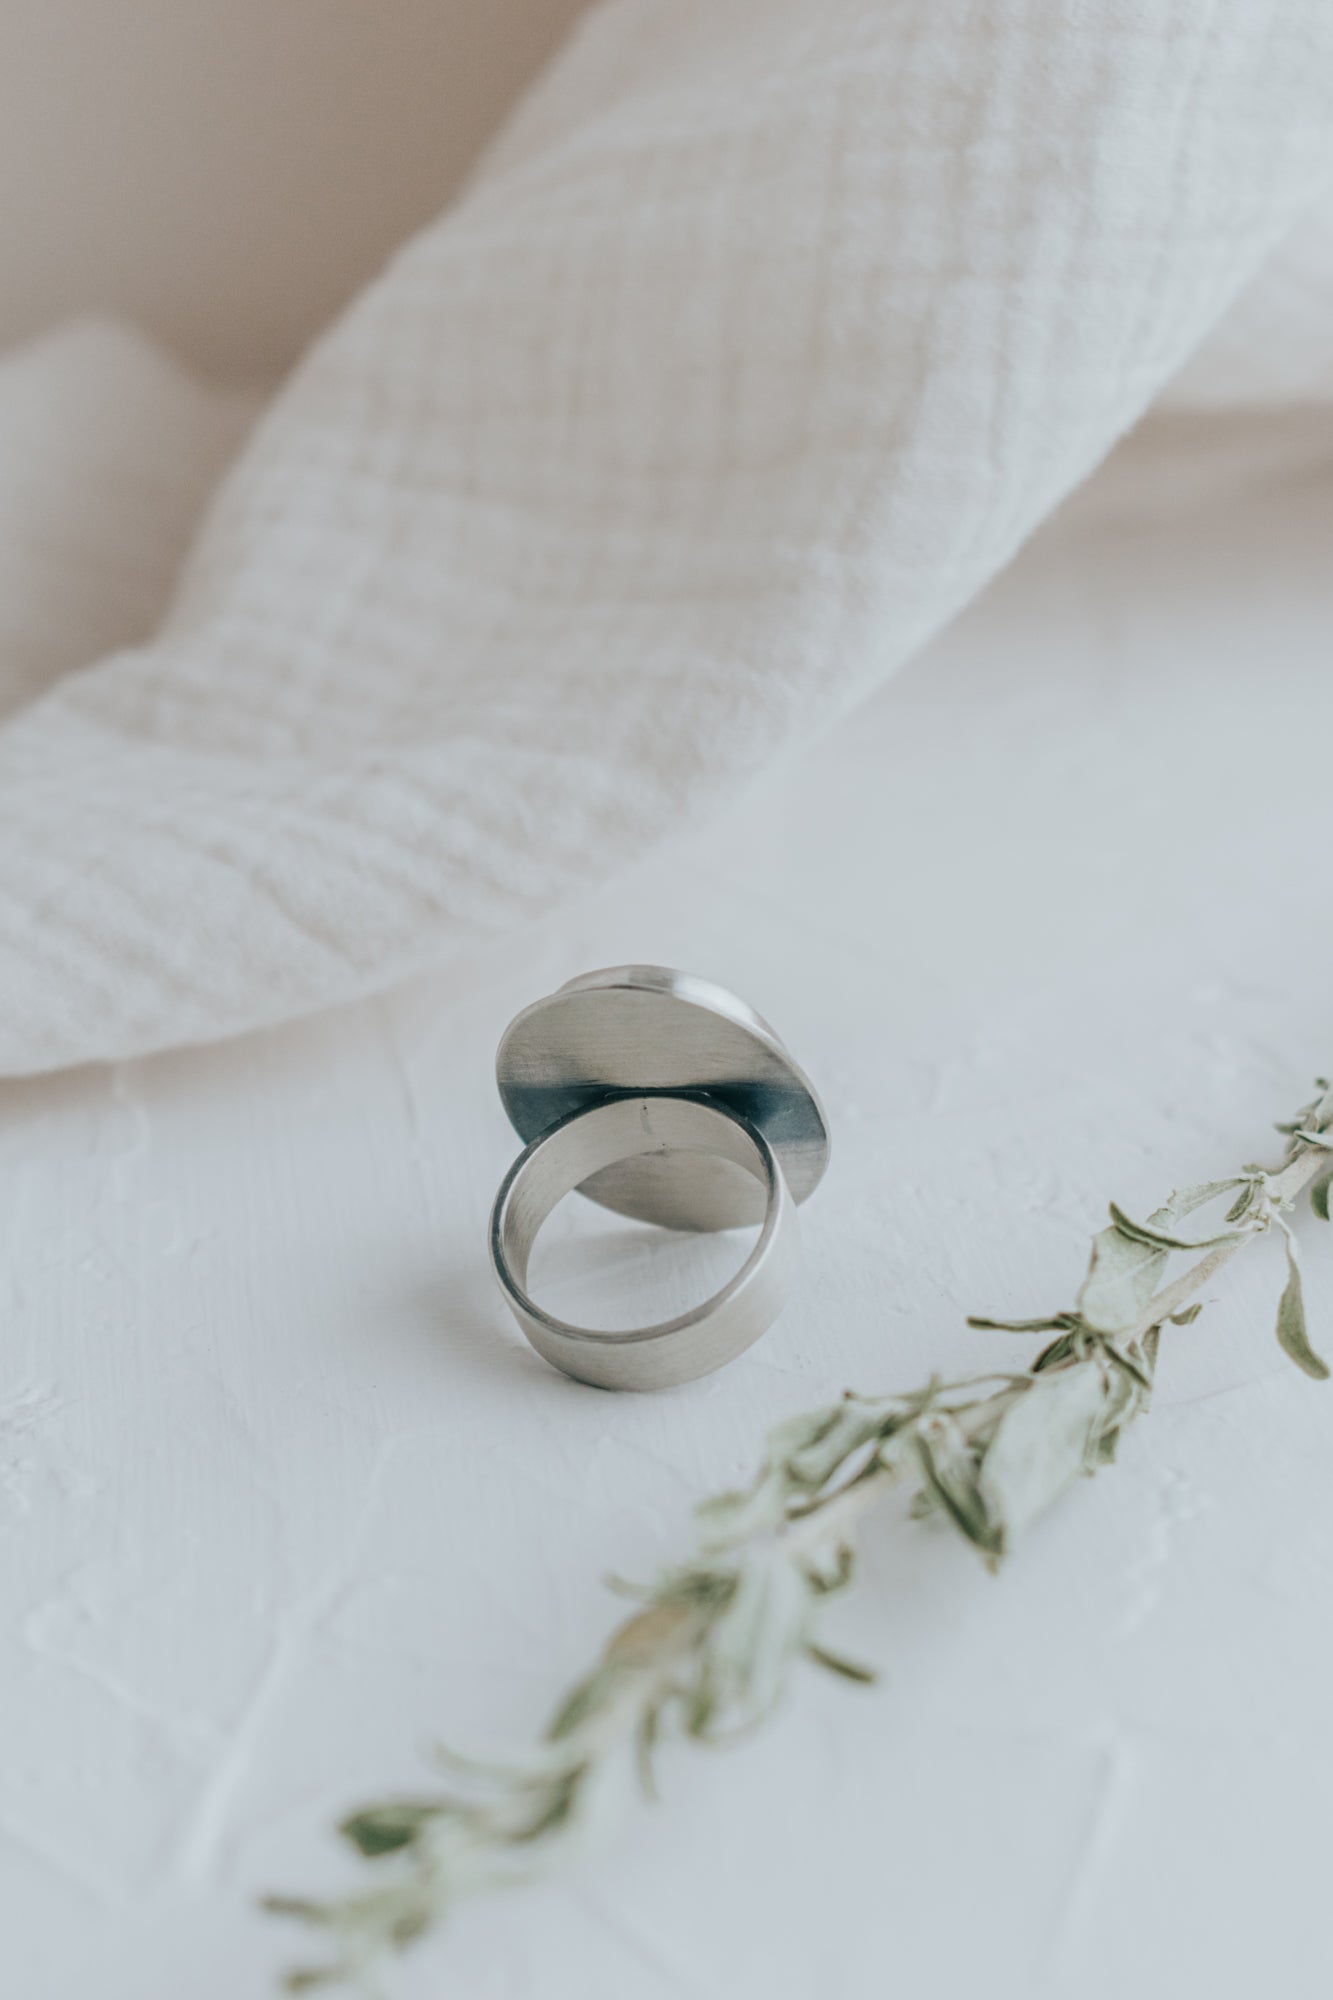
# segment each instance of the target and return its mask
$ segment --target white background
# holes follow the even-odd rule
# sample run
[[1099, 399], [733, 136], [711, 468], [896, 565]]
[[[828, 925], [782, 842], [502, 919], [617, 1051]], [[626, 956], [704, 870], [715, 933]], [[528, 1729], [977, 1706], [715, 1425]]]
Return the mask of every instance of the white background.
[[[1, 1396], [0, 1875], [14, 1991], [48, 2000], [244, 2000], [305, 1942], [251, 1910], [262, 1889], [324, 1891], [355, 1877], [326, 1828], [367, 1794], [421, 1784], [430, 1740], [491, 1747], [524, 1740], [618, 1615], [600, 1575], [642, 1576], [689, 1549], [691, 1501], [744, 1475], [768, 1423], [850, 1386], [885, 1390], [1027, 1354], [1033, 1344], [965, 1330], [967, 1310], [1020, 1314], [1068, 1304], [1108, 1195], [1143, 1211], [1173, 1185], [1276, 1154], [1269, 1128], [1333, 1059], [1333, 926], [1329, 926], [1327, 474], [1316, 468], [1228, 497], [1210, 460], [1197, 492], [1144, 517], [1085, 502], [896, 684], [716, 829], [466, 972], [246, 1043], [0, 1089]], [[782, 1719], [747, 1747], [666, 1756], [663, 1806], [636, 1810], [625, 1837], [558, 1884], [472, 1908], [406, 1965], [397, 1991], [416, 2000], [848, 2000], [866, 1994], [1324, 1996], [1333, 1983], [1326, 1912], [1333, 1392], [1296, 1374], [1272, 1341], [1280, 1253], [1258, 1246], [1165, 1350], [1157, 1405], [1112, 1471], [1075, 1492], [993, 1580], [945, 1531], [885, 1514], [867, 1530], [862, 1588], [837, 1616], [838, 1642], [887, 1670], [869, 1694], [803, 1673]], [[658, 1397], [611, 1397], [556, 1377], [522, 1343], [489, 1285], [482, 1233], [491, 1192], [514, 1149], [490, 1080], [494, 1042], [517, 1007], [580, 969], [640, 957], [727, 982], [772, 1018], [824, 1091], [835, 1165], [803, 1217], [803, 1288], [765, 1342], [716, 1378]], [[606, 1223], [602, 1305], [691, 1292], [703, 1269]], [[1314, 1340], [1333, 1351], [1333, 1259], [1324, 1225], [1305, 1221]]]
[[[356, 1878], [326, 1828], [362, 1797], [423, 1782], [430, 1740], [503, 1747], [530, 1734], [618, 1614], [598, 1577], [645, 1574], [689, 1550], [692, 1500], [745, 1474], [766, 1424], [850, 1386], [892, 1389], [1031, 1351], [962, 1326], [967, 1310], [1018, 1314], [1068, 1304], [1108, 1194], [1142, 1210], [1180, 1181], [1273, 1153], [1268, 1127], [1333, 1059], [1333, 928], [1329, 921], [1328, 440], [1305, 436], [1306, 472], [1201, 502], [1214, 470], [1145, 517], [1103, 504], [1057, 526], [927, 658], [717, 829], [464, 973], [241, 1045], [0, 1088], [0, 1916], [6, 1986], [34, 2000], [257, 2000], [305, 1941], [252, 1912], [262, 1889], [323, 1891]], [[662, 1804], [562, 1883], [470, 1909], [402, 1969], [406, 2000], [852, 2000], [866, 1993], [1327, 1999], [1333, 1976], [1326, 1917], [1333, 1391], [1301, 1379], [1272, 1343], [1279, 1254], [1261, 1246], [1227, 1274], [1202, 1321], [1170, 1342], [1156, 1407], [1113, 1471], [1073, 1494], [994, 1581], [944, 1532], [887, 1513], [868, 1526], [861, 1589], [837, 1614], [839, 1643], [887, 1670], [872, 1694], [803, 1676], [766, 1737], [725, 1754], [668, 1753]], [[576, 0], [0, 0], [0, 344], [88, 306], [126, 310], [211, 370], [270, 374], [445, 196], [494, 119], [576, 10]], [[513, 1010], [576, 971], [629, 958], [662, 959], [729, 983], [776, 1022], [827, 1098], [835, 1166], [804, 1218], [803, 1289], [766, 1341], [719, 1377], [658, 1398], [612, 1398], [562, 1381], [525, 1349], [489, 1286], [482, 1231], [492, 1190], [514, 1149], [490, 1081], [493, 1045]], [[572, 1302], [575, 1241], [596, 1241], [603, 1314], [698, 1295], [717, 1248], [656, 1250], [648, 1233], [561, 1213], [554, 1271]], [[1305, 1222], [1313, 1337], [1333, 1353], [1333, 1252]]]

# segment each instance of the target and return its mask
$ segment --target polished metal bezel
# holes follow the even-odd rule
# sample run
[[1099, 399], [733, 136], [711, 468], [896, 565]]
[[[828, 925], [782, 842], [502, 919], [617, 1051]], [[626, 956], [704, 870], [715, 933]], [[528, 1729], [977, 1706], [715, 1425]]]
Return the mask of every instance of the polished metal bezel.
[[[520, 1138], [529, 1143], [564, 1119], [616, 1095], [701, 1092], [757, 1127], [777, 1155], [795, 1201], [805, 1201], [823, 1176], [830, 1152], [827, 1119], [815, 1089], [771, 1026], [735, 995], [706, 980], [665, 967], [626, 965], [584, 974], [522, 1011], [506, 1030], [497, 1053], [497, 1084], [506, 1111]], [[619, 1163], [591, 1176], [579, 1190], [609, 1210], [677, 1229], [712, 1230], [758, 1223], [764, 1210], [754, 1179], [729, 1160], [661, 1154]]]

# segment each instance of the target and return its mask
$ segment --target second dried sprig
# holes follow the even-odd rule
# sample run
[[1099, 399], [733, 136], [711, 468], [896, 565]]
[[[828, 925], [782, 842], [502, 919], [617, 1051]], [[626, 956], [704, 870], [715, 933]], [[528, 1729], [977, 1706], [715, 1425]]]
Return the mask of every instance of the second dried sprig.
[[[1316, 1380], [1330, 1372], [1309, 1343], [1296, 1241], [1287, 1216], [1306, 1189], [1318, 1214], [1328, 1220], [1333, 1169], [1333, 1088], [1320, 1079], [1318, 1096], [1287, 1124], [1285, 1161], [1183, 1189], [1141, 1223], [1113, 1204], [1072, 1309], [1021, 1321], [971, 1319], [972, 1326], [1052, 1336], [1028, 1370], [948, 1383], [935, 1380], [911, 1395], [856, 1396], [791, 1419], [771, 1433], [754, 1484], [702, 1503], [697, 1555], [640, 1592], [640, 1608], [615, 1631], [592, 1670], [562, 1700], [538, 1745], [503, 1766], [445, 1756], [449, 1788], [380, 1801], [351, 1814], [339, 1830], [376, 1870], [364, 1889], [336, 1901], [271, 1897], [268, 1908], [303, 1919], [325, 1934], [331, 1952], [323, 1962], [288, 1975], [292, 1991], [371, 1977], [389, 1956], [422, 1939], [462, 1897], [560, 1865], [619, 1797], [627, 1770], [636, 1767], [651, 1791], [653, 1748], [666, 1730], [709, 1744], [762, 1722], [784, 1691], [792, 1664], [803, 1658], [856, 1682], [873, 1676], [830, 1650], [819, 1637], [824, 1605], [855, 1580], [855, 1533], [866, 1511], [902, 1480], [915, 1483], [914, 1514], [938, 1513], [996, 1566], [1026, 1524], [1076, 1481], [1112, 1461], [1125, 1428], [1148, 1407], [1163, 1328], [1192, 1321], [1202, 1309], [1195, 1295], [1241, 1249], [1276, 1230], [1283, 1236], [1287, 1273], [1276, 1316], [1277, 1341], [1294, 1362]], [[1182, 1233], [1189, 1216], [1227, 1201], [1221, 1227], [1202, 1237]], [[1195, 1260], [1168, 1281], [1172, 1257]]]

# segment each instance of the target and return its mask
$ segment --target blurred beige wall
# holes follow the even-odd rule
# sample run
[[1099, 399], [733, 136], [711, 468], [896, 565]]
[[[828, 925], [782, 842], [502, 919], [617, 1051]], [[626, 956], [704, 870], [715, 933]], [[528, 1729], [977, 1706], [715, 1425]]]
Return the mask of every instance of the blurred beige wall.
[[217, 373], [264, 376], [283, 366], [405, 235], [437, 211], [510, 101], [551, 51], [586, 0], [0, 0], [0, 346], [84, 308], [107, 308], [137, 317], [185, 355]]

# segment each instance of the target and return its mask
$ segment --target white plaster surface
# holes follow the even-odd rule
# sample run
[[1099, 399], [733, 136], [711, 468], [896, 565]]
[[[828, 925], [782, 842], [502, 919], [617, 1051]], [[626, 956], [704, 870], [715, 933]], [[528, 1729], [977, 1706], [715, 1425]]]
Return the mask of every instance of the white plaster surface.
[[[263, 1889], [324, 1892], [355, 1875], [326, 1829], [364, 1795], [421, 1783], [425, 1746], [522, 1741], [618, 1614], [599, 1577], [644, 1574], [689, 1548], [692, 1499], [744, 1475], [767, 1424], [847, 1387], [890, 1388], [1029, 1352], [963, 1326], [967, 1310], [1017, 1314], [1068, 1303], [1108, 1195], [1142, 1210], [1171, 1186], [1275, 1151], [1268, 1129], [1333, 1059], [1331, 452], [1306, 436], [1310, 466], [1229, 495], [1222, 458], [1142, 512], [1106, 495], [1051, 531], [926, 658], [715, 829], [463, 973], [246, 1043], [0, 1089], [0, 1713], [0, 1899], [5, 1991], [26, 2000], [252, 2000], [306, 1941], [252, 1908]], [[868, 1694], [807, 1675], [765, 1736], [723, 1753], [668, 1753], [660, 1807], [637, 1809], [621, 1839], [560, 1882], [472, 1907], [401, 1968], [403, 2000], [844, 2000], [882, 1994], [1316, 2000], [1333, 1990], [1328, 1880], [1333, 1779], [1333, 1389], [1306, 1382], [1273, 1344], [1278, 1252], [1263, 1245], [1222, 1279], [1202, 1321], [1171, 1338], [1156, 1407], [1113, 1470], [1070, 1496], [993, 1580], [942, 1530], [877, 1518], [839, 1640], [887, 1670]], [[514, 1149], [490, 1079], [493, 1044], [516, 1007], [580, 969], [636, 958], [680, 964], [732, 985], [772, 1018], [822, 1087], [834, 1126], [834, 1167], [805, 1215], [802, 1291], [761, 1346], [714, 1379], [659, 1397], [615, 1398], [563, 1381], [526, 1349], [491, 1290], [482, 1235], [491, 1192]], [[600, 1307], [699, 1290], [711, 1251], [655, 1253], [646, 1232], [569, 1218], [598, 1256]], [[1314, 1339], [1333, 1350], [1333, 1238], [1304, 1223]]]

